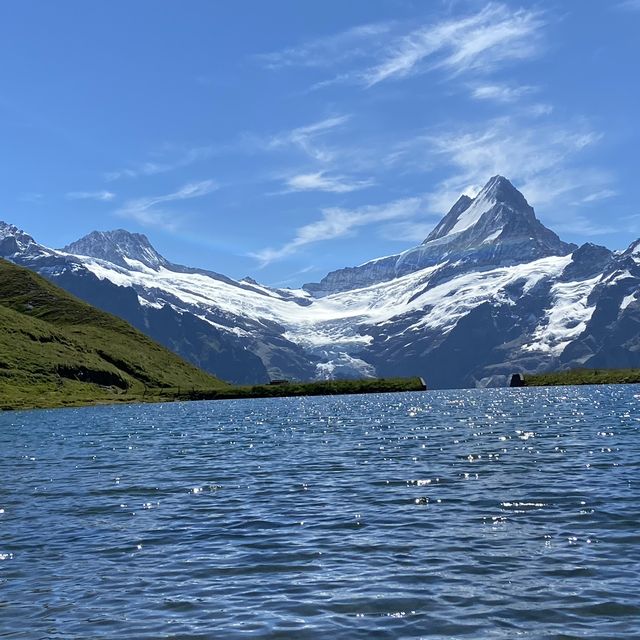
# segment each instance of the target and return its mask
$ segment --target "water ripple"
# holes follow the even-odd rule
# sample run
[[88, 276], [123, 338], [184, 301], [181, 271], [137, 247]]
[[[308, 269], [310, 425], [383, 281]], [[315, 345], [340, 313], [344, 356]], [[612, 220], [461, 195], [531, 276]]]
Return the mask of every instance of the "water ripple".
[[640, 490], [640, 394], [637, 386], [616, 387], [496, 390], [197, 403], [25, 412], [0, 415], [0, 638], [327, 638], [640, 638]]

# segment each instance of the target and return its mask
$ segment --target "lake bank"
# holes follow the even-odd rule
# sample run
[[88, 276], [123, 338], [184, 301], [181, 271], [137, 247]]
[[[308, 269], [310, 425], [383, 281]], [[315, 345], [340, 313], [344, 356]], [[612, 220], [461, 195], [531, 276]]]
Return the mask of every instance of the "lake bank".
[[640, 369], [587, 369], [585, 368], [531, 375], [524, 374], [524, 386], [551, 386], [580, 385], [617, 384], [629, 384], [640, 383]]
[[306, 382], [291, 382], [276, 384], [245, 386], [233, 386], [203, 389], [178, 387], [166, 388], [150, 388], [130, 392], [78, 382], [74, 385], [57, 388], [52, 386], [15, 389], [0, 388], [0, 411], [105, 405], [207, 400], [252, 399], [262, 398], [387, 393], [426, 390], [425, 382], [419, 376], [410, 378], [388, 378], [353, 380], [337, 380]]

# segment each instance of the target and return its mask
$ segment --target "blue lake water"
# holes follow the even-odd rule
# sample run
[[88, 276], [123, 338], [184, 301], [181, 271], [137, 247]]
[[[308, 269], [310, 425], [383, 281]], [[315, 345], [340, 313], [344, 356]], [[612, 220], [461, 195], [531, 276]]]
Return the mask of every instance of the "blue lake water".
[[337, 638], [640, 638], [640, 386], [609, 387], [462, 391], [246, 401], [227, 401], [8, 413], [0, 414], [0, 638]]

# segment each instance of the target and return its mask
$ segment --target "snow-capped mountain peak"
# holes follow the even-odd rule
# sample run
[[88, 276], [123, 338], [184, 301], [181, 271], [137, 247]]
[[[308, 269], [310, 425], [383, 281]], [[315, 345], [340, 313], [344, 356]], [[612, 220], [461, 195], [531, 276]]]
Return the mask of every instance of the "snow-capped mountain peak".
[[144, 234], [134, 233], [121, 229], [109, 231], [94, 231], [74, 242], [64, 247], [62, 251], [73, 254], [98, 258], [129, 269], [136, 268], [136, 263], [140, 263], [146, 267], [155, 270], [169, 265], [168, 261], [156, 251]]
[[622, 256], [626, 257], [631, 256], [636, 262], [640, 262], [640, 239], [632, 242], [630, 246], [623, 252]]
[[10, 257], [15, 254], [32, 257], [50, 253], [50, 251], [35, 241], [33, 237], [28, 234], [14, 225], [0, 221], [0, 256], [6, 257]]
[[35, 243], [34, 239], [14, 225], [1, 221], [0, 222], [0, 241], [4, 241], [10, 238], [15, 239], [16, 243], [19, 243], [23, 249], [30, 244]]
[[424, 268], [440, 265], [440, 278], [471, 269], [505, 266], [523, 263], [551, 256], [564, 256], [576, 249], [576, 245], [564, 243], [556, 234], [541, 223], [523, 195], [504, 176], [496, 175], [489, 180], [474, 199], [463, 194], [421, 245], [382, 260], [371, 261], [359, 266], [331, 272], [318, 284], [305, 285], [305, 289], [317, 296], [356, 288], [392, 279]]
[[452, 240], [464, 231], [477, 244], [497, 239], [508, 223], [512, 228], [515, 222], [529, 226], [537, 222], [534, 212], [522, 194], [504, 176], [496, 175], [489, 180], [476, 197], [472, 199], [465, 195], [461, 196], [449, 212], [429, 235], [423, 244], [445, 239]]

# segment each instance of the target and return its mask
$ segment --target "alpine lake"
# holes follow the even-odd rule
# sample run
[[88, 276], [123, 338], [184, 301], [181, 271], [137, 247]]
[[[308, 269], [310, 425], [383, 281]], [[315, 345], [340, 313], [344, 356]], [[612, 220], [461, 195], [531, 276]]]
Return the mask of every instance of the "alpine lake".
[[640, 637], [640, 385], [439, 391], [366, 395], [238, 400], [9, 412], [0, 415], [0, 639], [139, 638], [143, 639], [312, 638], [563, 638], [611, 639]]

